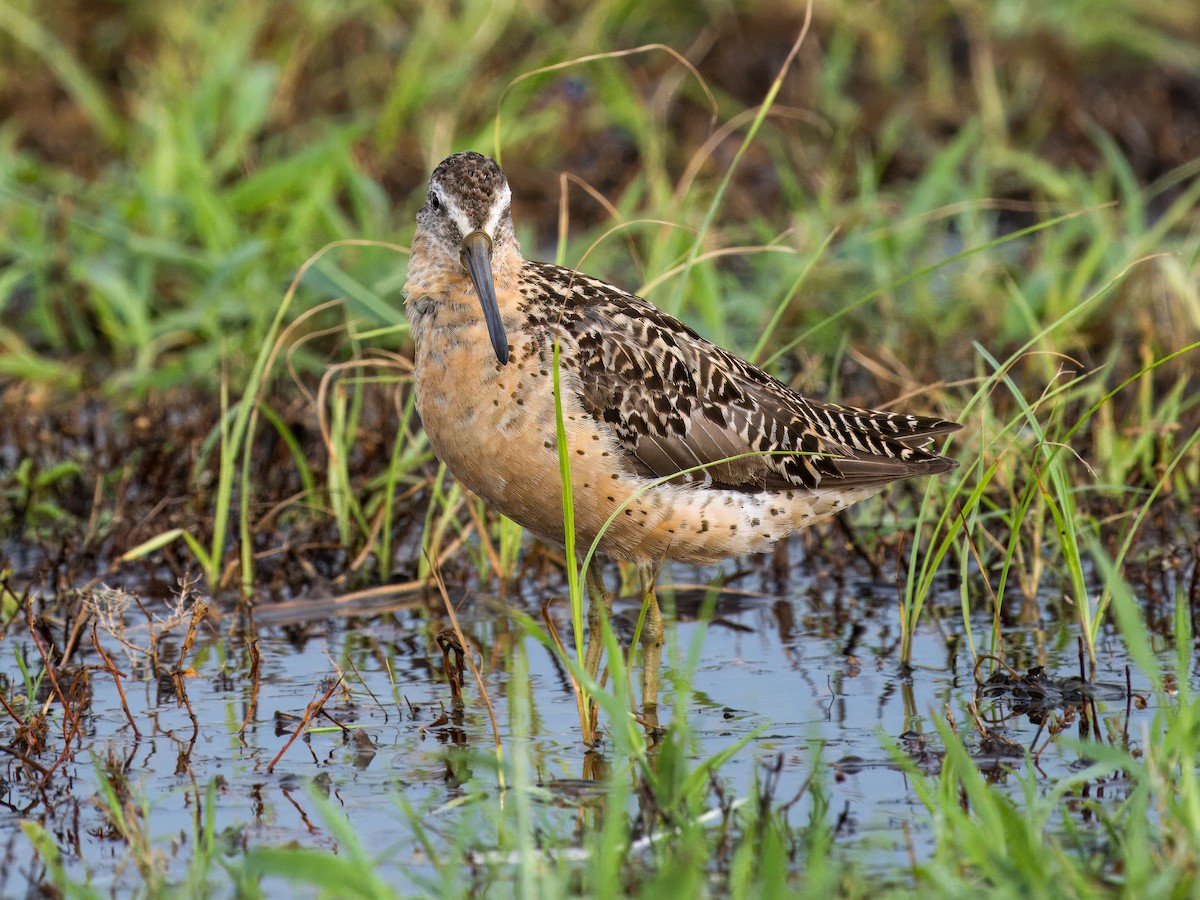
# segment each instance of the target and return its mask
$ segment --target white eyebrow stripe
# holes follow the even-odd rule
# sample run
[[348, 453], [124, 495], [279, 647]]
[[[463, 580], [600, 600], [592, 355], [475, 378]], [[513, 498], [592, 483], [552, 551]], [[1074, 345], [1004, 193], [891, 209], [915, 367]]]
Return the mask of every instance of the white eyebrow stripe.
[[511, 189], [505, 182], [493, 203], [483, 229], [490, 236], [494, 238], [503, 212], [511, 205]]
[[443, 208], [459, 229], [460, 233], [464, 236], [474, 230], [465, 214], [440, 184], [431, 184], [431, 191], [436, 194]]

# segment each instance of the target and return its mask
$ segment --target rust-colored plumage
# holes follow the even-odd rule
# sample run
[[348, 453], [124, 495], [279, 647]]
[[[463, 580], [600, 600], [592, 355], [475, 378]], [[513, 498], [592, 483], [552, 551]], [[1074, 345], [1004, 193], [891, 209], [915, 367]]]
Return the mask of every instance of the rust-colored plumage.
[[418, 213], [405, 294], [416, 347], [416, 402], [433, 448], [458, 479], [500, 511], [542, 538], [561, 543], [563, 527], [551, 368], [554, 340], [559, 340], [561, 389], [572, 469], [577, 540], [586, 548], [615, 511], [617, 516], [601, 537], [600, 548], [606, 555], [654, 566], [666, 558], [702, 562], [765, 549], [801, 527], [815, 523], [901, 479], [944, 472], [957, 464], [926, 447], [933, 436], [959, 427], [945, 420], [840, 406], [807, 399], [752, 365], [719, 348], [640, 297], [566, 268], [523, 259], [513, 232], [508, 181], [494, 161], [478, 153], [459, 153], [443, 161], [432, 174], [427, 200]]

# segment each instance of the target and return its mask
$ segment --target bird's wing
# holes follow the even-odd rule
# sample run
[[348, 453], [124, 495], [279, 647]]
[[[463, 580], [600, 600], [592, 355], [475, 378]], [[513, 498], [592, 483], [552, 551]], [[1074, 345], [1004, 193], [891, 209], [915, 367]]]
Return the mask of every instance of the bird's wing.
[[957, 463], [923, 447], [934, 435], [958, 429], [958, 424], [938, 419], [844, 407], [805, 399], [766, 373], [700, 337], [694, 331], [642, 299], [607, 284], [557, 267], [544, 266], [543, 277], [569, 278], [572, 300], [565, 304], [556, 329], [576, 350], [563, 356], [563, 364], [578, 380], [579, 398], [586, 412], [609, 426], [629, 456], [630, 463], [644, 475], [663, 477], [702, 467], [680, 478], [745, 490], [868, 486], [952, 469]]

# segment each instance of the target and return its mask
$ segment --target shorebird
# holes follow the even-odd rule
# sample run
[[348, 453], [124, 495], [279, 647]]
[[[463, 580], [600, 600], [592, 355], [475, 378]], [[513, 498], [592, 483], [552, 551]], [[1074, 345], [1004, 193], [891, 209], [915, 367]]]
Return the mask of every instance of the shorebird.
[[[564, 527], [552, 370], [554, 342], [559, 342], [560, 394], [571, 464], [576, 545], [585, 549], [599, 536], [598, 550], [610, 558], [637, 562], [645, 574], [668, 559], [704, 563], [766, 550], [798, 529], [821, 521], [901, 479], [945, 472], [957, 464], [927, 447], [933, 437], [960, 427], [943, 419], [847, 407], [805, 398], [764, 371], [704, 339], [685, 324], [632, 293], [568, 268], [523, 258], [513, 229], [510, 186], [498, 163], [479, 153], [462, 151], [443, 160], [432, 173], [426, 199], [417, 214], [404, 293], [414, 342], [416, 405], [433, 450], [462, 484], [539, 538], [562, 546]], [[661, 647], [661, 623], [650, 580], [645, 647]], [[590, 623], [597, 622], [599, 576], [589, 579]], [[643, 686], [643, 703], [656, 703], [657, 683]]]

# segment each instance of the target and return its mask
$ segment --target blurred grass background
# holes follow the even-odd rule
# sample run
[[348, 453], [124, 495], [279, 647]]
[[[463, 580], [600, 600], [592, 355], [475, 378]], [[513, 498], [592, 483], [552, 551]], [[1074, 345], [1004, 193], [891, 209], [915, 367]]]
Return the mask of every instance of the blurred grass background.
[[[801, 4], [482, 3], [88, 3], [24, 0], [0, 5], [0, 373], [116, 394], [211, 380], [223, 357], [246, 366], [299, 263], [331, 240], [353, 237], [405, 242], [430, 169], [448, 151], [469, 147], [502, 154], [517, 197], [516, 218], [529, 255], [554, 256], [563, 173], [568, 173], [569, 264], [619, 217], [668, 219], [680, 228], [631, 227], [587, 258], [589, 269], [635, 290], [677, 262], [742, 138], [747, 112], [761, 102], [802, 23]], [[848, 318], [850, 345], [896, 356], [921, 379], [971, 369], [970, 340], [986, 339], [997, 353], [1024, 333], [1029, 316], [1043, 321], [1070, 307], [1116, 267], [1158, 250], [1180, 254], [1141, 267], [1057, 349], [1096, 363], [1139, 342], [1197, 334], [1197, 161], [1200, 156], [1200, 8], [1175, 2], [1053, 2], [817, 3], [814, 26], [759, 137], [742, 163], [703, 250], [775, 242], [796, 252], [726, 257], [699, 267], [682, 311], [712, 337], [747, 352], [788, 285], [829, 234], [835, 237], [785, 318], [782, 336], [947, 255], [1039, 218], [1120, 200], [1030, 243], [976, 257], [882, 296]], [[310, 278], [305, 301], [347, 296], [352, 319], [398, 321], [405, 258], [385, 250], [343, 249]], [[704, 84], [662, 49], [571, 66], [515, 82], [522, 75], [578, 57], [661, 42], [693, 62]], [[814, 336], [821, 351], [840, 347], [836, 332]], [[669, 283], [650, 295], [663, 306], [673, 302]], [[581, 185], [587, 184], [614, 205], [608, 211]]]

